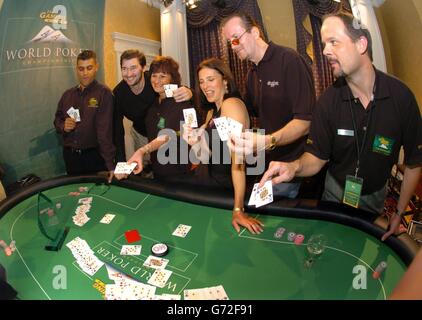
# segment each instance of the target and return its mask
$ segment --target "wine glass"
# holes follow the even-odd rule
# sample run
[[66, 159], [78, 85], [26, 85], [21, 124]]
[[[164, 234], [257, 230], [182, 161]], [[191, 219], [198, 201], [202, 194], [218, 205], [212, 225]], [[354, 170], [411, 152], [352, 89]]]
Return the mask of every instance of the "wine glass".
[[321, 234], [317, 234], [311, 236], [307, 244], [307, 251], [308, 253], [304, 265], [307, 268], [311, 268], [314, 262], [317, 258], [317, 257], [321, 255], [325, 248], [327, 241], [327, 239], [325, 235]]

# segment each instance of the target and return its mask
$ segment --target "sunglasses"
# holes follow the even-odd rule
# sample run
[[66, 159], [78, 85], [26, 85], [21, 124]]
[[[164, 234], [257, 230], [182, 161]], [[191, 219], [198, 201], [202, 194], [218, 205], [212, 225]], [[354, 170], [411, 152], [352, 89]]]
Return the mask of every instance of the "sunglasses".
[[240, 44], [240, 40], [242, 37], [247, 31], [246, 29], [239, 37], [234, 38], [230, 40], [228, 40], [228, 45], [231, 45], [236, 46]]

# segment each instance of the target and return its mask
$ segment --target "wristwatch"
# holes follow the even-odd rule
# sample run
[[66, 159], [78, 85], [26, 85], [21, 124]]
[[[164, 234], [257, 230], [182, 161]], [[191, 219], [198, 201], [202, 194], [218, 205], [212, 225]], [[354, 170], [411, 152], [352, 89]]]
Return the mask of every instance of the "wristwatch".
[[268, 150], [274, 150], [276, 146], [276, 138], [271, 134], [270, 133], [270, 138], [271, 140], [269, 145], [267, 149]]

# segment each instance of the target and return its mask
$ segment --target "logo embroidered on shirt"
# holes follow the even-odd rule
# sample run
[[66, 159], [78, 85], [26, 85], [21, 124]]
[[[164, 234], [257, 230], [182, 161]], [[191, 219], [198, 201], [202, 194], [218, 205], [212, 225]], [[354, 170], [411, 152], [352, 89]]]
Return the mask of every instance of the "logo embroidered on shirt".
[[279, 86], [279, 82], [277, 81], [268, 81], [267, 83], [267, 87], [268, 86], [272, 88], [277, 87], [275, 86]]
[[93, 107], [97, 108], [98, 106], [98, 102], [96, 98], [90, 98], [88, 102], [88, 107]]
[[378, 135], [376, 135], [373, 144], [373, 152], [379, 153], [385, 155], [391, 155], [393, 150], [394, 140], [390, 138], [385, 137]]

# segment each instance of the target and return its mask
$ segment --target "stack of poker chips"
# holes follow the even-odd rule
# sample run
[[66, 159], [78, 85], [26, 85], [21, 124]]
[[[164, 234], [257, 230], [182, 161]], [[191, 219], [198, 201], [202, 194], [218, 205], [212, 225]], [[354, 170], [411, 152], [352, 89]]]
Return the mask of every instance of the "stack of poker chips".
[[296, 233], [294, 232], [289, 232], [287, 237], [288, 241], [289, 241], [293, 242], [296, 236]]
[[373, 273], [373, 277], [374, 279], [378, 279], [381, 275], [383, 271], [387, 268], [387, 263], [385, 261], [381, 261]]
[[277, 229], [274, 235], [274, 237], [278, 239], [282, 238], [286, 230], [285, 228], [281, 227]]
[[297, 234], [294, 240], [294, 243], [297, 245], [299, 245], [303, 243], [304, 239], [304, 235], [302, 234]]

